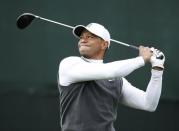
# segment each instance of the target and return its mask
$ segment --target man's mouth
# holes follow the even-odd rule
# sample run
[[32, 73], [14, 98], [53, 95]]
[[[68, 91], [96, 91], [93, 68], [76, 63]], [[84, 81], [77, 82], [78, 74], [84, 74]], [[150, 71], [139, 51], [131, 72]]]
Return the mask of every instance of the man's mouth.
[[88, 45], [86, 44], [80, 44], [79, 47], [84, 47], [82, 46], [88, 47]]

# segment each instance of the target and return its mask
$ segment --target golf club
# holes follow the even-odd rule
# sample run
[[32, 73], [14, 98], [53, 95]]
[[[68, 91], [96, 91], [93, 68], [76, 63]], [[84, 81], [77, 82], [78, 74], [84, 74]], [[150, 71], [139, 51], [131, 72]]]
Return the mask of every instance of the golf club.
[[[73, 29], [74, 27], [75, 26], [71, 26], [63, 23], [58, 22], [45, 18], [44, 18], [40, 16], [35, 15], [31, 13], [24, 13], [17, 18], [17, 23], [16, 23], [18, 28], [20, 29], [24, 29], [32, 23], [32, 22], [35, 18], [49, 22], [62, 26]], [[138, 50], [138, 47], [133, 45], [130, 45], [126, 43], [113, 39], [110, 39], [110, 41], [111, 41], [118, 44], [128, 47]]]

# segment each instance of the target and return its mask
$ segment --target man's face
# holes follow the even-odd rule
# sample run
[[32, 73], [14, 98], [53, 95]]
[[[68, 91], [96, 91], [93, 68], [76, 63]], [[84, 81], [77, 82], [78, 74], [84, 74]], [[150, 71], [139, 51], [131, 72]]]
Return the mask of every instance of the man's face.
[[93, 34], [86, 30], [84, 30], [81, 34], [80, 39], [78, 43], [79, 51], [81, 56], [83, 56], [87, 58], [94, 59], [103, 59], [100, 57], [103, 57], [105, 49], [106, 49], [106, 42], [101, 38]]

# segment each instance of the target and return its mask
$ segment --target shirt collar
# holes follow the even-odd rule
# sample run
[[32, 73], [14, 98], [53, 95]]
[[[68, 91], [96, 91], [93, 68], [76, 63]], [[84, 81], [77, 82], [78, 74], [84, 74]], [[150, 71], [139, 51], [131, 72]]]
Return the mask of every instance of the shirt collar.
[[92, 63], [103, 63], [103, 60], [90, 59], [88, 59], [82, 56], [81, 58], [86, 61]]

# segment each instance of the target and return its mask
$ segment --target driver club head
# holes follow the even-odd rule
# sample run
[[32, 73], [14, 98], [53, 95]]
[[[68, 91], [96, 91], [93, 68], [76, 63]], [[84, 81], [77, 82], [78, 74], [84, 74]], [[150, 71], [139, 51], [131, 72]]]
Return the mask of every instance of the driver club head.
[[17, 20], [16, 24], [19, 29], [23, 29], [30, 25], [32, 21], [36, 18], [36, 16], [30, 13], [25, 13], [21, 15], [17, 18]]

